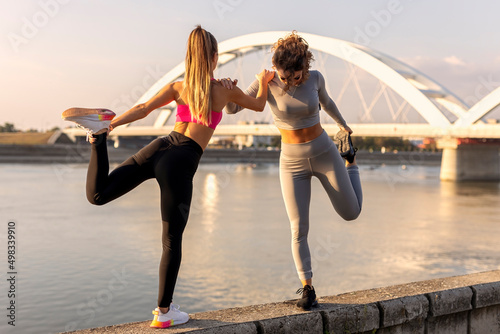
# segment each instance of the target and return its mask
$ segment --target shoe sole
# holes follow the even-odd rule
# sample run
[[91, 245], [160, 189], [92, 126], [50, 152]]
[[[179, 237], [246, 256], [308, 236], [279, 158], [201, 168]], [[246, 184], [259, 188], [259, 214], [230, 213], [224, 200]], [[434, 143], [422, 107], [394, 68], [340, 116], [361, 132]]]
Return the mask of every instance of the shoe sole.
[[[349, 163], [352, 163], [356, 154], [357, 149], [353, 145], [351, 137], [349, 133], [342, 130], [341, 130], [335, 135], [335, 140], [337, 140], [339, 144], [337, 144], [339, 151], [339, 152], [342, 158], [346, 159]], [[348, 148], [346, 151], [344, 146]], [[340, 152], [342, 149], [344, 151]], [[345, 144], [347, 145], [342, 145]]]
[[183, 322], [172, 322], [174, 321], [161, 322], [153, 320], [151, 324], [150, 323], [150, 328], [162, 329], [169, 328], [175, 326], [184, 324], [188, 322], [189, 320], [189, 319]]
[[310, 306], [312, 307], [307, 308], [302, 307], [297, 305], [297, 307], [305, 311], [310, 311], [311, 309], [312, 308], [318, 307], [319, 303], [316, 301]]
[[70, 108], [66, 110], [62, 113], [62, 118], [64, 119], [68, 118], [85, 116], [92, 115], [103, 115], [108, 116], [106, 120], [110, 120], [115, 117], [116, 114], [112, 111], [108, 109], [103, 109], [85, 108], [81, 108], [75, 107], [77, 108]]
[[307, 308], [305, 308], [301, 306], [300, 306], [297, 304], [296, 306], [301, 309], [307, 311], [309, 311], [312, 307], [316, 307], [320, 304], [318, 304], [318, 300], [317, 299], [312, 303], [311, 307]]

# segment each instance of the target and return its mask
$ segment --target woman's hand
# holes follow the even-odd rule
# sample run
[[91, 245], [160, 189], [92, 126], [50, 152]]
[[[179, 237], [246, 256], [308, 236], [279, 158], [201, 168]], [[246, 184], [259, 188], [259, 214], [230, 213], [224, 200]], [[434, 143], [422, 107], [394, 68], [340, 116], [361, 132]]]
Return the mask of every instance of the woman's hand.
[[256, 76], [257, 79], [264, 84], [266, 84], [274, 78], [275, 72], [276, 71], [272, 71], [265, 69], [257, 75]]
[[110, 124], [107, 131], [107, 133], [108, 137], [110, 133], [114, 128], [112, 125], [113, 124]]
[[217, 82], [219, 82], [224, 88], [232, 90], [236, 85], [237, 85], [238, 81], [237, 79], [233, 80], [232, 80], [229, 78], [225, 78], [223, 79], [218, 79]]
[[253, 96], [246, 94], [240, 89], [237, 87], [229, 93], [229, 101], [234, 103], [241, 107], [251, 109], [255, 111], [263, 111], [267, 100], [268, 88], [267, 86], [268, 82], [274, 78], [275, 71], [264, 70], [256, 76], [259, 83], [259, 87], [257, 92], [255, 96]]
[[349, 133], [350, 134], [354, 133], [353, 132], [352, 129], [348, 126], [346, 124], [345, 128], [344, 126], [339, 126], [340, 129]]

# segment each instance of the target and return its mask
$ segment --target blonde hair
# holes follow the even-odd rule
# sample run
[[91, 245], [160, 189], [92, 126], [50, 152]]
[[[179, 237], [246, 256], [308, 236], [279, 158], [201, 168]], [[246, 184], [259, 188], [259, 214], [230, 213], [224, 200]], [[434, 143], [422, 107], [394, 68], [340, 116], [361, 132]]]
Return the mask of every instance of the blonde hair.
[[204, 125], [208, 125], [211, 121], [211, 76], [210, 78], [212, 60], [214, 56], [218, 51], [217, 41], [213, 35], [199, 25], [189, 34], [185, 63], [185, 69], [184, 88], [186, 92], [188, 104], [191, 112], [191, 116]]

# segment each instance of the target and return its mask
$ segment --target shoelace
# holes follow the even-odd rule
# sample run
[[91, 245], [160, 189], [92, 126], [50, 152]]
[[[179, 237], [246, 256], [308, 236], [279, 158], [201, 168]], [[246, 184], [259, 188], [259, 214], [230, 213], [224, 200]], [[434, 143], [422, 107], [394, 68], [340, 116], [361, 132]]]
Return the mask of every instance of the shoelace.
[[[305, 289], [303, 288], [299, 288], [296, 292], [296, 294], [300, 294], [304, 292]], [[308, 288], [306, 291], [310, 291]]]
[[89, 142], [90, 137], [94, 134], [88, 129], [83, 126], [79, 125], [81, 124], [76, 124], [77, 127], [82, 129], [86, 131], [86, 141]]
[[[173, 311], [176, 312], [180, 311], [180, 306], [176, 304], [171, 303], [170, 307], [169, 308], [169, 313], [171, 310], [175, 310]], [[159, 308], [156, 309], [152, 311], [153, 315], [160, 315], [161, 310], [160, 312]], [[162, 313], [162, 315], [165, 315], [167, 313]]]
[[179, 311], [180, 310], [180, 306], [176, 304], [171, 303], [170, 308], [170, 310], [173, 309], [176, 311]]

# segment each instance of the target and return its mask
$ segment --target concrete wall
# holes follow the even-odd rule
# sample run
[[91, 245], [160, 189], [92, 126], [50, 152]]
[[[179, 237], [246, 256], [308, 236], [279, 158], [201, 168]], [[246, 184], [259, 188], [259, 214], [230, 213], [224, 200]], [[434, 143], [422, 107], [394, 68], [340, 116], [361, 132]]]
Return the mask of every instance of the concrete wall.
[[[309, 312], [300, 311], [295, 305], [296, 301], [289, 301], [192, 314], [189, 323], [168, 330], [169, 333], [243, 333], [254, 334], [277, 333], [303, 333], [314, 334], [367, 333], [394, 334], [404, 333], [441, 334], [470, 334], [500, 333], [500, 270], [488, 272], [412, 283], [388, 287], [348, 293], [336, 296], [323, 297], [319, 299], [320, 306]], [[78, 331], [79, 334], [96, 333], [158, 333], [149, 327], [150, 320], [143, 322]]]

